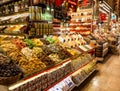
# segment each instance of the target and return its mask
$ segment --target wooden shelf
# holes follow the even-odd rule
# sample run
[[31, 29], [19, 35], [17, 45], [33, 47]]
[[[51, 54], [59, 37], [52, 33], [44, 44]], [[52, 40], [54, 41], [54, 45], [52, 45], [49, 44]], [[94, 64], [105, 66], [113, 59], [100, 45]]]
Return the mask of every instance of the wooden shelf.
[[78, 25], [76, 24], [81, 25], [91, 25], [91, 23], [87, 23], [81, 24], [83, 22], [78, 21], [78, 22], [73, 21], [75, 22], [71, 21], [70, 24], [74, 24]]
[[27, 37], [31, 39], [32, 38], [43, 38], [43, 35], [37, 35], [33, 36], [29, 36]]
[[0, 35], [6, 35], [17, 36], [25, 36], [25, 34], [21, 34], [20, 32], [20, 34], [8, 33], [0, 33]]
[[69, 30], [72, 31], [79, 32], [83, 32], [92, 31], [89, 29], [85, 30]]
[[82, 16], [73, 16], [72, 19], [77, 19], [86, 18], [84, 19], [88, 18], [92, 18], [92, 15], [84, 15]]
[[96, 57], [96, 60], [99, 61], [103, 61], [105, 59], [102, 57]]
[[0, 24], [0, 26], [4, 26], [11, 25], [24, 25], [28, 23], [26, 22], [17, 22], [19, 23], [15, 22], [17, 23], [10, 23]]
[[28, 22], [37, 22], [44, 23], [48, 23], [50, 21], [46, 20], [31, 20]]
[[93, 50], [96, 48], [94, 48], [90, 49], [86, 51], [85, 51], [78, 47], [75, 48], [83, 53], [88, 53]]
[[37, 6], [41, 7], [46, 8], [46, 4], [40, 3], [36, 4], [32, 4], [32, 6]]
[[29, 8], [28, 8], [21, 10], [17, 12], [13, 12], [9, 14], [1, 15], [0, 16], [1, 17], [11, 16], [24, 13], [27, 13]]
[[8, 0], [4, 2], [1, 1], [0, 4], [0, 6], [11, 3], [15, 1], [19, 1], [17, 0]]
[[61, 24], [61, 22], [54, 22], [53, 20], [53, 24]]

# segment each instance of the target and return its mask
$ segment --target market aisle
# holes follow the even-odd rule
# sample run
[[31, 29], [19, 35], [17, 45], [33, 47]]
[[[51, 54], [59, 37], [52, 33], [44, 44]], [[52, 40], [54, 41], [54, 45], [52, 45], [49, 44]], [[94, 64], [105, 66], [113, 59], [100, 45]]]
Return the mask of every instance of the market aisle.
[[115, 56], [111, 56], [108, 60], [109, 61], [107, 61], [103, 64], [98, 64], [99, 73], [98, 71], [92, 79], [90, 79], [90, 81], [86, 82], [84, 86], [82, 87], [81, 88], [82, 84], [80, 87], [74, 89], [73, 91], [120, 91], [120, 56], [119, 56], [113, 55]]

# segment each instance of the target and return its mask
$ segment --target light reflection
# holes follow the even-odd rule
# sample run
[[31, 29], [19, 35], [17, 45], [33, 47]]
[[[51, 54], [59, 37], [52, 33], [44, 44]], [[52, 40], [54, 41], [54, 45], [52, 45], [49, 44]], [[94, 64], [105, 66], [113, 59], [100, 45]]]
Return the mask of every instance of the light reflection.
[[95, 86], [99, 86], [99, 80], [96, 78], [94, 78], [93, 81], [93, 85]]

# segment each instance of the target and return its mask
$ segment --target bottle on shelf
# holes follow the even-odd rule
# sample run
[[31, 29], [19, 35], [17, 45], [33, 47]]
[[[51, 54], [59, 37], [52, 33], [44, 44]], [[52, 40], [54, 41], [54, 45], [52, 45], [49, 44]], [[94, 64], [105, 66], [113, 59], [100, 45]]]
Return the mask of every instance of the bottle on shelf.
[[5, 4], [3, 7], [3, 15], [4, 15], [6, 11], [5, 10]]
[[8, 14], [9, 12], [8, 5], [5, 5], [5, 14]]
[[29, 7], [29, 0], [23, 0], [24, 5], [25, 9]]
[[19, 8], [18, 6], [18, 2], [15, 2], [14, 8], [14, 12], [18, 12]]
[[14, 12], [14, 3], [12, 3], [11, 6], [11, 12]]
[[29, 9], [30, 16], [30, 20], [36, 20], [35, 17], [35, 7], [34, 6], [30, 6]]
[[18, 1], [18, 10], [19, 12], [22, 8], [22, 4], [21, 1]]
[[8, 14], [12, 13], [11, 12], [11, 4], [8, 4], [8, 9], [7, 7], [8, 11]]
[[0, 16], [2, 13], [2, 8], [0, 6]]

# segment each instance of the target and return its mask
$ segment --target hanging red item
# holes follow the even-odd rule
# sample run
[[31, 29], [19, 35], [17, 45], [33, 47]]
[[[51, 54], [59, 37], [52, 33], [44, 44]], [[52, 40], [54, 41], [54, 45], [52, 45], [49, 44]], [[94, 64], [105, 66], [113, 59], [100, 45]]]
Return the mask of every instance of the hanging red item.
[[57, 8], [58, 7], [62, 4], [64, 0], [55, 0], [55, 4]]
[[87, 0], [83, 0], [83, 4], [85, 5], [88, 4], [89, 1]]
[[50, 4], [50, 5], [54, 3], [53, 0], [49, 0]]
[[76, 6], [77, 5], [77, 1], [79, 0], [68, 0], [68, 3]]
[[105, 20], [106, 20], [107, 15], [105, 13], [101, 13], [100, 16], [100, 20], [104, 21]]

